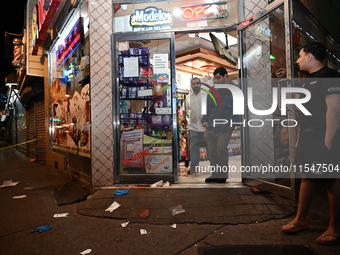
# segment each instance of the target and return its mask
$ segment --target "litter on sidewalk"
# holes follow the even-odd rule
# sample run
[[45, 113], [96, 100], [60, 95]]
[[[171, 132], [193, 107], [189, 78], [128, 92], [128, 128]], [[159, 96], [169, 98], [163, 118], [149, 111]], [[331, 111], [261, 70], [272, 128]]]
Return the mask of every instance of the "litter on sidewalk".
[[131, 192], [128, 190], [116, 190], [114, 193], [114, 195], [119, 196], [128, 194]]
[[129, 221], [123, 223], [121, 223], [121, 225], [124, 229], [129, 223]]
[[177, 225], [176, 224], [172, 224], [171, 227], [171, 228], [176, 229], [177, 227]]
[[120, 204], [115, 201], [115, 202], [112, 203], [105, 211], [113, 212], [115, 210], [121, 206]]
[[148, 217], [150, 212], [149, 213], [149, 209], [145, 209], [143, 208], [138, 211], [138, 215], [142, 218], [147, 218]]
[[51, 229], [51, 225], [47, 225], [45, 226], [40, 226], [35, 228], [32, 232], [32, 233], [37, 232], [41, 233], [45, 231], [47, 231]]
[[19, 184], [19, 182], [14, 182], [11, 180], [7, 180], [2, 183], [4, 184], [0, 186], [0, 188], [7, 187], [13, 187]]
[[53, 217], [55, 218], [68, 217], [69, 213], [57, 213], [59, 214], [54, 214]]
[[88, 254], [92, 252], [92, 249], [87, 249], [83, 251], [79, 254], [81, 255], [85, 255]]
[[13, 199], [18, 199], [24, 198], [28, 197], [25, 195], [20, 195], [18, 196], [13, 196]]
[[149, 232], [145, 229], [140, 229], [140, 234], [143, 235], [148, 235], [152, 232], [151, 231]]
[[171, 208], [169, 208], [170, 212], [171, 212], [172, 216], [174, 216], [178, 214], [184, 213], [185, 211], [185, 209], [181, 206], [183, 205], [177, 205]]
[[168, 181], [164, 183], [163, 184], [163, 180], [161, 180], [157, 182], [152, 184], [151, 187], [169, 187], [170, 185], [170, 183]]

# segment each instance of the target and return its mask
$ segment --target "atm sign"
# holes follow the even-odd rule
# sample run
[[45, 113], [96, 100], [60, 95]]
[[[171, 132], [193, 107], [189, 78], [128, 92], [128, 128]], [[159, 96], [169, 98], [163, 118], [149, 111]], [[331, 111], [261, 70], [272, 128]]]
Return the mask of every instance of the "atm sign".
[[181, 7], [181, 20], [184, 21], [189, 21], [202, 20], [209, 19], [226, 18], [228, 15], [228, 3], [226, 2], [217, 2], [219, 3], [208, 4], [204, 4], [185, 6]]

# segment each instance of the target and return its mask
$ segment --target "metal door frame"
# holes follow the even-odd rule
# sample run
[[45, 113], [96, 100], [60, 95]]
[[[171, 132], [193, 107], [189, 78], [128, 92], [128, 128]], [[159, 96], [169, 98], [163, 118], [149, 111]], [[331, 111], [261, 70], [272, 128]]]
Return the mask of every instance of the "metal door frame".
[[[119, 33], [113, 34], [111, 38], [112, 52], [114, 53], [112, 56], [112, 67], [113, 69], [112, 74], [118, 74], [118, 57], [116, 53], [118, 52], [117, 41], [146, 40], [169, 39], [170, 47], [170, 57], [171, 61], [170, 65], [172, 101], [172, 114], [173, 120], [172, 124], [173, 128], [173, 137], [172, 141], [173, 147], [172, 159], [173, 167], [173, 174], [132, 174], [131, 176], [127, 175], [121, 176], [120, 171], [120, 117], [119, 79], [118, 79], [117, 75], [113, 75], [112, 79], [113, 89], [112, 87], [113, 95], [112, 99], [113, 111], [114, 144], [113, 145], [115, 150], [114, 155], [114, 183], [153, 183], [160, 180], [178, 183], [178, 149], [179, 145], [178, 140], [176, 99], [176, 93], [175, 58], [175, 37], [173, 32], [150, 31], [148, 32], [139, 32]], [[140, 182], [141, 178], [144, 181]]]

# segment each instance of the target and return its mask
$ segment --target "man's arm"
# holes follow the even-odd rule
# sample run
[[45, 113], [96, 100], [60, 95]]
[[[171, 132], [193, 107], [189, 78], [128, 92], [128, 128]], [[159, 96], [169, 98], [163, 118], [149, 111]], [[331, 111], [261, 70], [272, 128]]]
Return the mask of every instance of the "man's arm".
[[334, 94], [330, 95], [327, 95], [325, 99], [326, 101], [327, 108], [326, 117], [326, 129], [325, 140], [325, 144], [328, 149], [330, 149], [332, 145], [332, 141], [338, 128], [340, 120], [340, 94]]

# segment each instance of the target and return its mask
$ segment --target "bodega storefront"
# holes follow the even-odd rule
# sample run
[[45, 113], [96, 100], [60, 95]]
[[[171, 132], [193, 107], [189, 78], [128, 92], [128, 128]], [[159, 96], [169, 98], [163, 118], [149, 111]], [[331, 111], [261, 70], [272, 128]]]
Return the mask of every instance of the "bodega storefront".
[[[245, 109], [248, 109], [247, 87], [252, 86], [255, 92], [253, 99], [255, 109], [270, 109], [272, 100], [272, 88], [277, 86], [276, 79], [292, 79], [296, 71], [293, 64], [296, 50], [299, 46], [289, 43], [299, 35], [291, 31], [301, 31], [307, 35], [312, 29], [314, 20], [302, 21], [301, 17], [312, 14], [309, 9], [305, 12], [299, 11], [304, 4], [299, 1], [249, 1], [155, 1], [151, 3], [146, 1], [113, 1], [109, 3], [102, 1], [89, 1], [90, 30], [91, 114], [91, 154], [92, 186], [97, 187], [123, 183], [153, 183], [160, 180], [178, 183], [183, 182], [181, 171], [183, 128], [178, 120], [185, 100], [189, 92], [191, 78], [198, 76], [206, 85], [212, 85], [212, 72], [218, 66], [224, 66], [228, 71], [231, 79], [240, 86], [244, 95]], [[243, 153], [242, 164], [248, 166], [259, 165], [263, 163], [273, 165], [289, 165], [294, 159], [294, 142], [296, 138], [296, 128], [281, 125], [285, 119], [294, 119], [294, 111], [288, 110], [286, 116], [276, 116], [276, 110], [266, 119], [280, 119], [274, 123], [269, 122], [245, 112], [245, 118], [258, 120], [260, 124], [253, 122], [249, 125], [243, 125], [243, 137], [236, 133], [230, 147], [232, 154]], [[294, 176], [289, 172], [283, 176], [274, 174], [262, 182], [272, 187], [279, 187], [283, 195], [290, 196], [294, 193]], [[259, 176], [250, 174], [236, 177], [260, 180]], [[279, 86], [290, 86], [283, 82]], [[243, 148], [240, 153], [240, 143]]]
[[[239, 1], [185, 1], [157, 1], [152, 3], [135, 1], [127, 4], [114, 4], [114, 32], [112, 36], [112, 52], [113, 124], [114, 150], [113, 175], [114, 183], [154, 183], [161, 180], [173, 183], [183, 182], [192, 178], [180, 174], [182, 155], [183, 130], [188, 127], [181, 126], [181, 112], [190, 89], [190, 81], [193, 76], [197, 76], [209, 86], [212, 82], [212, 70], [218, 66], [225, 66], [233, 79], [237, 80], [237, 44], [233, 44], [234, 50], [234, 56], [221, 56], [216, 53], [217, 46], [212, 43], [212, 36], [222, 35], [224, 41], [228, 36], [236, 41], [236, 24], [240, 22], [239, 7]], [[197, 178], [194, 182], [204, 182], [204, 178]]]

